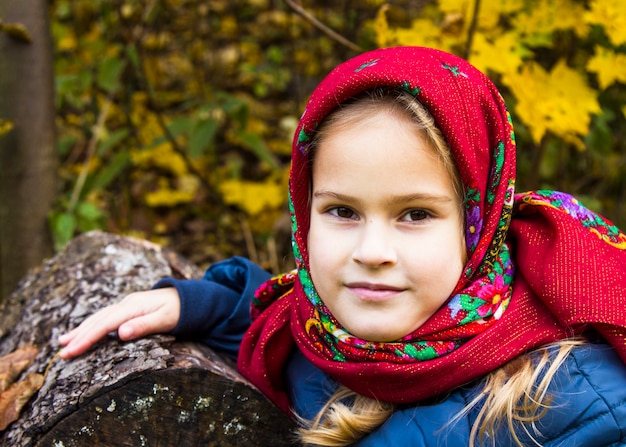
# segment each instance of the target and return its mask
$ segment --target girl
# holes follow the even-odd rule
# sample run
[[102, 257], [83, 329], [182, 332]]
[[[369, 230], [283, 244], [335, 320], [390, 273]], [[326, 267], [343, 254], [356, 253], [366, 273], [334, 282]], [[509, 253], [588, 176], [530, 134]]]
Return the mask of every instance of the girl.
[[509, 116], [499, 93], [485, 76], [459, 57], [428, 48], [402, 47], [370, 51], [342, 64], [325, 78], [311, 96], [294, 138], [290, 186], [290, 203], [296, 271], [267, 280], [267, 274], [241, 257], [211, 266], [202, 281], [162, 280], [153, 291], [137, 293], [98, 313], [61, 338], [64, 359], [79, 355], [111, 330], [125, 340], [163, 331], [195, 336], [238, 359], [239, 370], [282, 409], [294, 412], [303, 425], [299, 435], [304, 444], [333, 446], [538, 445], [616, 446], [626, 443], [626, 236], [608, 221], [586, 209], [569, 195], [546, 190], [514, 195], [515, 143]]

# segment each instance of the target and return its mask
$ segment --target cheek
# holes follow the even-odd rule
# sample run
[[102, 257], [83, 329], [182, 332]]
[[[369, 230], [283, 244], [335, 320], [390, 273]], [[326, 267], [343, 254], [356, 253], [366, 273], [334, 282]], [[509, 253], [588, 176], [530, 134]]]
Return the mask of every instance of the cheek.
[[307, 249], [309, 257], [309, 272], [317, 291], [323, 300], [322, 294], [334, 282], [335, 276], [342, 268], [346, 263], [346, 241], [329, 231], [322, 225], [316, 224], [315, 219], [312, 219], [307, 240]]
[[307, 240], [307, 249], [309, 256], [309, 263], [312, 265], [321, 263], [321, 259], [326, 257], [325, 253], [328, 252], [331, 239], [328, 234], [323, 231], [312, 220]]

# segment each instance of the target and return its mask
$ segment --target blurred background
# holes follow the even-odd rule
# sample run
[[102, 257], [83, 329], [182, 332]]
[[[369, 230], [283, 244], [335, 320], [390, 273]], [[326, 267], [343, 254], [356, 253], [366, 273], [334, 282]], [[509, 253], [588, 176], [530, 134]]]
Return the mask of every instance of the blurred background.
[[497, 83], [512, 113], [518, 147], [518, 190], [557, 189], [573, 193], [586, 205], [626, 229], [626, 10], [619, 0], [402, 0], [394, 1], [366, 0], [20, 0], [0, 0], [0, 235], [2, 296], [6, 296], [21, 275], [80, 233], [96, 229], [148, 239], [175, 250], [201, 267], [236, 254], [246, 256], [275, 273], [292, 267], [286, 198], [291, 138], [306, 99], [319, 80], [338, 63], [363, 51], [390, 45], [425, 45], [449, 51], [469, 59]]

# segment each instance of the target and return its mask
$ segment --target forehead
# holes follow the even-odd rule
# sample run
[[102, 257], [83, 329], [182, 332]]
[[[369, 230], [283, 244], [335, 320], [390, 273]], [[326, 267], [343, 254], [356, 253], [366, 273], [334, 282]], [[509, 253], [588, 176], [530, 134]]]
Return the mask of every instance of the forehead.
[[313, 187], [348, 189], [353, 188], [362, 191], [388, 190], [409, 191], [416, 186], [423, 188], [429, 185], [446, 188], [452, 183], [449, 173], [422, 131], [411, 125], [409, 119], [398, 119], [390, 114], [380, 113], [373, 119], [355, 121], [349, 125], [330, 126], [317, 147], [313, 163]]

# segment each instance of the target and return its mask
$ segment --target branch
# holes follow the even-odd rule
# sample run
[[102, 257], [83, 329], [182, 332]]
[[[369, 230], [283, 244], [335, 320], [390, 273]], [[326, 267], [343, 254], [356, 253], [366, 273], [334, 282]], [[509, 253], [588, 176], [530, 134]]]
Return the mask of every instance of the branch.
[[473, 37], [476, 31], [477, 24], [480, 7], [480, 0], [475, 0], [473, 15], [472, 19], [468, 33], [467, 43], [464, 56], [465, 59], [468, 60], [471, 52], [471, 48], [473, 40]]
[[288, 5], [297, 13], [303, 17], [324, 33], [341, 44], [349, 48], [354, 51], [362, 53], [363, 49], [354, 43], [350, 41], [331, 29], [317, 19], [310, 13], [305, 10], [301, 5], [292, 0], [285, 0]]
[[111, 104], [111, 95], [109, 95], [101, 109], [96, 122], [92, 129], [92, 134], [87, 147], [87, 153], [80, 173], [72, 193], [68, 209], [73, 211], [80, 198], [88, 173], [91, 161], [96, 152], [97, 145], [104, 133], [106, 120], [110, 110]]

